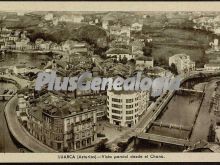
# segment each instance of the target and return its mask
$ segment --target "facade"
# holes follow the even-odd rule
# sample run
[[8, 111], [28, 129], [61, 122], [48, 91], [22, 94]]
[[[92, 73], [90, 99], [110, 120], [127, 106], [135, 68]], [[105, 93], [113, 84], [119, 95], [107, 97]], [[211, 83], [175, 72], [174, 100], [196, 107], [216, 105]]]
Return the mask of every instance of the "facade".
[[149, 96], [147, 92], [126, 91], [125, 91], [107, 91], [107, 117], [110, 123], [116, 125], [127, 127], [131, 127], [137, 123], [139, 119], [139, 118], [147, 108], [148, 104], [148, 100]]
[[148, 57], [143, 56], [136, 58], [136, 70], [144, 70], [146, 68], [150, 68], [154, 67], [154, 62], [152, 57]]
[[118, 61], [124, 58], [126, 58], [128, 60], [134, 59], [134, 55], [132, 55], [128, 49], [118, 48], [112, 48], [110, 49], [106, 52], [106, 56], [109, 57], [116, 57], [116, 58]]
[[136, 22], [137, 23], [133, 23], [131, 26], [131, 30], [134, 31], [139, 32], [137, 31], [142, 31], [143, 24]]
[[63, 22], [67, 22], [80, 23], [83, 21], [84, 17], [80, 15], [64, 15], [60, 17], [59, 21]]
[[185, 54], [176, 54], [176, 55], [169, 57], [169, 66], [172, 66], [170, 65], [175, 64], [177, 68], [178, 73], [181, 74], [179, 73], [184, 73], [190, 71], [195, 70], [195, 62], [194, 62], [190, 60], [190, 56]]
[[44, 18], [45, 20], [50, 21], [48, 20], [53, 20], [53, 14], [51, 13], [49, 13], [45, 15]]
[[205, 64], [204, 67], [205, 70], [215, 71], [216, 70], [220, 70], [220, 64], [218, 63], [208, 63], [210, 64]]
[[108, 25], [109, 25], [108, 21], [104, 21], [106, 20], [102, 21], [102, 28], [106, 30], [108, 29]]
[[[58, 151], [73, 151], [88, 147], [94, 144], [96, 139], [96, 119], [97, 121], [96, 112], [96, 108], [89, 106], [85, 106], [86, 102], [81, 100], [73, 102], [67, 102], [61, 99], [51, 95], [50, 99], [46, 98], [42, 98], [40, 102], [31, 107], [28, 114], [29, 118], [27, 126], [28, 131], [36, 138], [41, 141], [41, 142]], [[77, 102], [81, 102], [80, 104]]]
[[149, 68], [146, 70], [147, 74], [147, 75], [157, 77], [165, 77], [171, 75], [172, 75], [170, 71], [164, 69], [164, 68], [156, 66], [156, 67]]
[[136, 52], [137, 51], [142, 51], [144, 46], [144, 42], [137, 40], [136, 40], [131, 43], [132, 53]]

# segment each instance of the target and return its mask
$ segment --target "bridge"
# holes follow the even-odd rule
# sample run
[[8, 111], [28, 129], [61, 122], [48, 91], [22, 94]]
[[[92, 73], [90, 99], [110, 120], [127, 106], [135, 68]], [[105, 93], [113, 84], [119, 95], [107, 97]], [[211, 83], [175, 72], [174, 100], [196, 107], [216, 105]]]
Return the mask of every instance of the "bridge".
[[[191, 143], [190, 142], [186, 140], [169, 137], [158, 135], [151, 135], [147, 133], [143, 133], [145, 132], [149, 129], [151, 125], [156, 119], [163, 109], [164, 109], [175, 93], [175, 91], [171, 91], [167, 93], [165, 93], [159, 97], [153, 105], [147, 108], [145, 113], [142, 115], [137, 124], [133, 126], [133, 127], [118, 138], [114, 139], [114, 141], [109, 141], [110, 145], [114, 146], [118, 144], [120, 142], [122, 142], [122, 136], [123, 138], [123, 142], [127, 140], [128, 141], [131, 136], [131, 135], [139, 138], [149, 139], [147, 140], [153, 139], [158, 141], [166, 143], [187, 146]], [[214, 71], [216, 72], [210, 71], [194, 71], [187, 74], [185, 74], [179, 75], [181, 80], [180, 84], [182, 84], [188, 80], [196, 78], [205, 77], [209, 77], [220, 76], [220, 71]], [[186, 91], [190, 91], [200, 93], [204, 91], [200, 91], [187, 89]], [[166, 141], [162, 138], [169, 139], [170, 143], [168, 140]], [[146, 136], [143, 135], [146, 134]]]
[[190, 140], [186, 140], [172, 137], [164, 136], [156, 134], [142, 133], [141, 132], [138, 136], [139, 139], [151, 140], [151, 141], [163, 143], [175, 145], [180, 146], [186, 147], [191, 145], [192, 144], [188, 141]]
[[163, 123], [162, 121], [160, 122], [155, 122], [155, 121], [151, 124], [154, 126], [164, 127], [172, 129], [177, 129], [187, 131], [191, 131], [191, 127], [181, 126], [183, 125], [178, 125], [167, 123]]

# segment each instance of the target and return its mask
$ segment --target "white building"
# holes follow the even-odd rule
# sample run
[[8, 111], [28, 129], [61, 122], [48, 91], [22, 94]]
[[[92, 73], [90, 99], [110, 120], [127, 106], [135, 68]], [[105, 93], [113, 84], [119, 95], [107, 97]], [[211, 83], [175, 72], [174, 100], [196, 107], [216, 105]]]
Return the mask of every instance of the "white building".
[[210, 64], [205, 64], [204, 67], [205, 70], [215, 71], [216, 70], [220, 70], [220, 64], [218, 63], [208, 63]]
[[53, 20], [53, 14], [51, 13], [49, 13], [45, 15], [44, 18], [45, 20], [50, 21], [48, 20]]
[[131, 25], [131, 30], [134, 31], [138, 31], [136, 32], [141, 31], [142, 31], [143, 25], [144, 24], [136, 23], [138, 22], [134, 23]]
[[136, 60], [136, 70], [144, 70], [146, 68], [152, 68], [154, 66], [154, 62], [152, 57], [140, 56], [142, 57], [137, 57]]
[[63, 22], [67, 22], [80, 23], [83, 21], [84, 17], [80, 15], [64, 15], [60, 17], [59, 21]]
[[26, 111], [28, 107], [28, 101], [26, 100], [27, 98], [28, 97], [23, 94], [19, 94], [18, 97], [18, 110], [17, 115], [18, 115], [22, 112], [26, 112]]
[[195, 62], [194, 62], [190, 60], [190, 56], [185, 54], [176, 54], [176, 55], [169, 57], [169, 66], [172, 66], [170, 65], [175, 64], [177, 68], [178, 73], [181, 74], [179, 73], [184, 73], [190, 71], [195, 70]]
[[109, 49], [106, 53], [106, 56], [109, 57], [116, 57], [117, 61], [119, 61], [123, 59], [124, 58], [126, 58], [128, 60], [134, 59], [134, 55], [131, 54], [129, 50], [120, 48], [113, 48]]
[[128, 127], [132, 127], [134, 125], [138, 122], [139, 118], [147, 108], [148, 104], [148, 100], [149, 96], [147, 92], [141, 91], [143, 92], [131, 91], [107, 91], [107, 116], [109, 120], [110, 123], [116, 125]]
[[17, 74], [15, 75], [19, 74], [23, 74], [27, 72], [28, 72], [29, 68], [28, 70], [25, 65], [17, 65], [19, 66], [14, 66], [13, 69], [14, 74]]
[[108, 29], [108, 25], [109, 25], [108, 21], [103, 21], [102, 24], [102, 28], [106, 30]]

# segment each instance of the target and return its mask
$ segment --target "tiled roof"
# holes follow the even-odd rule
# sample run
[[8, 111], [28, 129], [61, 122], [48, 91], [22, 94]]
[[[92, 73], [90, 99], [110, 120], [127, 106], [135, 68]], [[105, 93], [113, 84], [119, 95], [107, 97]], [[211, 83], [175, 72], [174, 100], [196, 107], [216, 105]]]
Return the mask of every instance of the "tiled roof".
[[118, 48], [113, 48], [109, 49], [106, 53], [107, 54], [130, 54], [130, 51], [128, 49]]

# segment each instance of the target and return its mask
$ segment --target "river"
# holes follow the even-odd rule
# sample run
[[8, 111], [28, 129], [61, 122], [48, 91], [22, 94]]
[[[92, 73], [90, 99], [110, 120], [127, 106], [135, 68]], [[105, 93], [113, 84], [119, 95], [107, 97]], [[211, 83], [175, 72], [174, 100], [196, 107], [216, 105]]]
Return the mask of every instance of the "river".
[[51, 59], [48, 55], [29, 54], [15, 53], [8, 53], [4, 55], [0, 55], [1, 56], [0, 59], [3, 59], [3, 61], [0, 61], [0, 66], [5, 67], [11, 66], [22, 65], [36, 67], [41, 67], [43, 63], [44, 65], [45, 63], [45, 62]]

